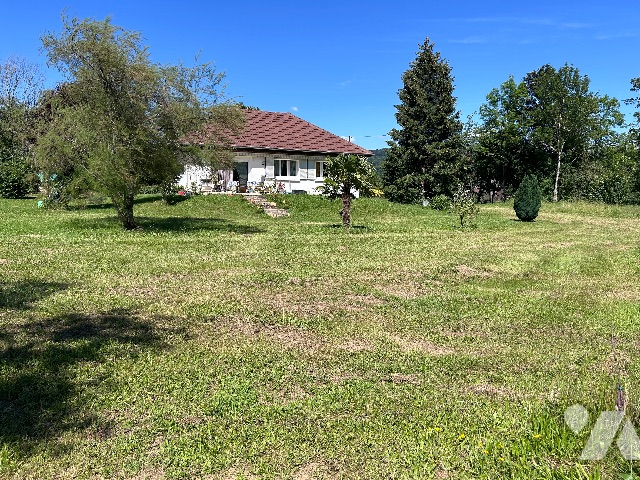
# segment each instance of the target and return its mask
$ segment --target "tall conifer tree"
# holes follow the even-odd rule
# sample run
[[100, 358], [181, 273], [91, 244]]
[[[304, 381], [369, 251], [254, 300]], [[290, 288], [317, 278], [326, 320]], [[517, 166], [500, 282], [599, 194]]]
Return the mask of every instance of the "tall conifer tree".
[[419, 48], [416, 58], [402, 77], [404, 86], [398, 92], [400, 103], [397, 107], [396, 119], [400, 128], [391, 130], [390, 150], [384, 168], [385, 193], [390, 200], [404, 202], [413, 202], [442, 193], [452, 195], [463, 175], [464, 164], [462, 152], [462, 124], [455, 106], [453, 79], [450, 66], [433, 48], [433, 43], [427, 38]]

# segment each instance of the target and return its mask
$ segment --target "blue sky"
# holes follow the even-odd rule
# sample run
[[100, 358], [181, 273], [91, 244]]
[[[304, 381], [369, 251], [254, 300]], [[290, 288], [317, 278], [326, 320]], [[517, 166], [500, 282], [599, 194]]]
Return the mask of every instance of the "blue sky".
[[[457, 101], [463, 119], [478, 110], [488, 92], [512, 75], [517, 79], [547, 63], [559, 67], [568, 62], [590, 77], [592, 90], [621, 99], [630, 97], [630, 79], [640, 76], [640, 2], [633, 0], [605, 2], [601, 0], [475, 1], [332, 1], [259, 1], [229, 2], [184, 0], [180, 2], [137, 0], [120, 1], [39, 0], [5, 3], [0, 21], [0, 59], [16, 54], [44, 64], [39, 38], [44, 32], [61, 30], [60, 13], [66, 8], [69, 16], [101, 18], [111, 16], [114, 24], [142, 32], [153, 62], [164, 63], [189, 62], [200, 52], [200, 61], [214, 61], [219, 71], [226, 71], [227, 95], [264, 110], [291, 112], [340, 136], [352, 136], [356, 143], [369, 149], [386, 147], [386, 134], [396, 125], [394, 114], [402, 75], [427, 36], [452, 67]], [[47, 75], [51, 83], [59, 78], [52, 72]]]

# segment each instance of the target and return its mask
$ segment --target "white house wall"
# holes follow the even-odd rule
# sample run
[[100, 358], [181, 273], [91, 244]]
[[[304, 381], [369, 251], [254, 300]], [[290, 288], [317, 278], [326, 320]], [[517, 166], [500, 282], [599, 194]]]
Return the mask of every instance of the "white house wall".
[[238, 159], [237, 156], [235, 161], [248, 161], [248, 182], [259, 184], [264, 182], [266, 177], [266, 165], [264, 159], [252, 157], [246, 160]]
[[197, 186], [203, 185], [203, 180], [207, 180], [211, 179], [211, 170], [207, 167], [202, 167], [191, 165], [186, 165], [185, 170], [177, 182], [180, 187], [190, 189], [193, 183]]
[[[274, 182], [281, 183], [286, 192], [302, 191], [312, 194], [318, 193], [315, 188], [323, 184], [323, 178], [316, 178], [316, 161], [324, 161], [327, 156], [319, 155], [302, 155], [270, 154], [262, 155], [243, 153], [237, 153], [234, 158], [234, 162], [248, 162], [248, 182], [255, 185]], [[194, 182], [197, 188], [211, 180], [216, 183], [216, 178], [212, 178], [211, 170], [207, 168], [188, 165], [184, 172], [178, 180], [178, 184], [183, 188], [190, 188]], [[292, 177], [274, 177], [274, 160], [297, 160], [297, 175]]]

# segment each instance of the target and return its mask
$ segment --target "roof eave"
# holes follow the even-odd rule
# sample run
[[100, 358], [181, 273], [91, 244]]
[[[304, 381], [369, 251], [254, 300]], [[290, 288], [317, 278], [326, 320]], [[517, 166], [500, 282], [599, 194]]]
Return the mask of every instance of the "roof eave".
[[365, 156], [368, 157], [373, 156], [373, 153], [367, 150], [363, 152], [330, 151], [326, 150], [302, 150], [282, 149], [270, 147], [248, 146], [233, 145], [232, 149], [240, 151], [273, 152], [277, 153], [298, 154], [309, 154], [338, 155], [342, 153], [346, 153]]

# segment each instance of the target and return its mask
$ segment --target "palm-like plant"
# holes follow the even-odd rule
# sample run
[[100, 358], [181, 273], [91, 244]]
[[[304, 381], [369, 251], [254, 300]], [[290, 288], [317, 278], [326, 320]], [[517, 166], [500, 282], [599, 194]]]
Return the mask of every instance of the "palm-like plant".
[[363, 195], [370, 195], [379, 196], [382, 192], [375, 186], [376, 174], [374, 168], [365, 158], [354, 154], [341, 154], [336, 157], [328, 158], [324, 166], [325, 183], [320, 189], [323, 193], [331, 198], [341, 198], [343, 206], [341, 213], [343, 226], [348, 228], [351, 224], [351, 202], [356, 191]]

